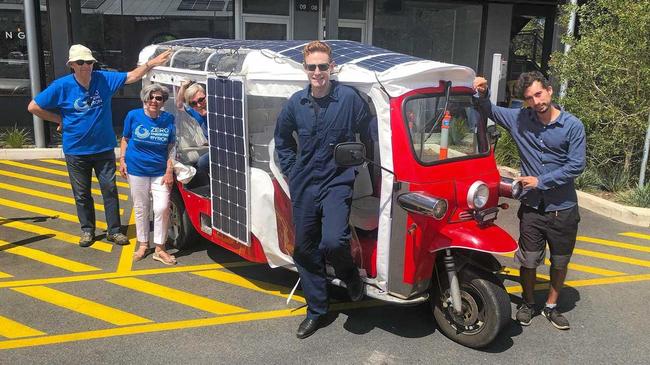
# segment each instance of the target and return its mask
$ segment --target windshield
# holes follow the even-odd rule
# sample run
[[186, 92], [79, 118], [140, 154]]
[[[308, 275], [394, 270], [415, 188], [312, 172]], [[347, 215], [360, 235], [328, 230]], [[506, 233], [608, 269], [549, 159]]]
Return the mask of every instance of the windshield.
[[[413, 151], [420, 162], [424, 164], [430, 164], [447, 159], [482, 155], [488, 151], [485, 133], [478, 133], [484, 129], [479, 127], [480, 115], [477, 110], [473, 107], [471, 95], [451, 95], [447, 107], [451, 118], [448, 127], [443, 127], [443, 118], [445, 103], [445, 95], [429, 95], [431, 96], [417, 97], [407, 99], [404, 105], [404, 118], [409, 133]], [[443, 145], [441, 154], [441, 140]]]

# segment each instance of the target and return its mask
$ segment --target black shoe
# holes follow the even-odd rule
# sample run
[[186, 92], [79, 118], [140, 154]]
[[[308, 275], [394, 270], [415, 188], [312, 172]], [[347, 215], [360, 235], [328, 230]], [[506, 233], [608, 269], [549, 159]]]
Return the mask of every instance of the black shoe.
[[113, 234], [107, 234], [106, 239], [109, 241], [114, 243], [118, 245], [128, 245], [129, 243], [128, 237], [121, 233], [117, 233]]
[[549, 320], [552, 325], [558, 329], [563, 330], [567, 330], [571, 328], [568, 321], [556, 308], [545, 307], [541, 313]]
[[534, 314], [534, 309], [533, 305], [525, 303], [522, 303], [518, 310], [516, 314], [516, 319], [521, 325], [526, 326], [530, 325], [533, 317], [535, 313]]
[[79, 244], [80, 247], [88, 247], [92, 245], [94, 241], [94, 234], [90, 232], [87, 232], [83, 231], [80, 237]]
[[355, 274], [352, 280], [346, 283], [348, 294], [351, 300], [354, 302], [362, 300], [364, 296], [364, 283], [358, 274], [355, 268]]
[[313, 334], [320, 326], [320, 319], [313, 319], [307, 318], [301, 322], [296, 333], [297, 338], [302, 339], [306, 338]]

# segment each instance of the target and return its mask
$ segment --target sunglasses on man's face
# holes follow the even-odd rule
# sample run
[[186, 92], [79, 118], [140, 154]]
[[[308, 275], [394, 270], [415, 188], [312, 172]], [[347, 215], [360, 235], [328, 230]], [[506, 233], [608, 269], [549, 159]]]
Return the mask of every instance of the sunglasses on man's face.
[[150, 95], [149, 98], [149, 100], [155, 100], [159, 102], [161, 102], [165, 99], [162, 96], [158, 95]]
[[309, 71], [312, 72], [316, 70], [317, 67], [321, 72], [327, 71], [330, 67], [330, 64], [326, 63], [321, 63], [323, 64], [304, 64], [304, 68]]
[[205, 97], [201, 97], [197, 99], [190, 102], [189, 105], [193, 107], [197, 106], [199, 103], [203, 103], [205, 101]]
[[73, 62], [78, 66], [82, 66], [85, 62], [86, 65], [91, 65], [95, 62], [91, 60], [83, 61], [85, 60], [77, 60]]

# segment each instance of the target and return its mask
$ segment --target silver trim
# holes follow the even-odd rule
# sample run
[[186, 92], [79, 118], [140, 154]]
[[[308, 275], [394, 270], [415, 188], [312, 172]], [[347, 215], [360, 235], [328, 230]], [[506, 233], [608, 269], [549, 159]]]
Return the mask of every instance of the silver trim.
[[477, 193], [481, 185], [483, 185], [487, 188], [488, 188], [488, 193], [486, 200], [486, 205], [489, 198], [489, 189], [486, 183], [480, 180], [477, 180], [472, 184], [468, 190], [467, 197], [467, 203], [470, 209], [480, 209], [484, 207], [485, 205], [478, 207], [480, 206], [475, 206], [474, 201], [475, 196]]
[[[439, 220], [445, 216], [448, 206], [447, 200], [435, 197], [425, 192], [408, 192], [397, 196], [398, 204], [405, 210], [412, 213], [423, 215]], [[437, 210], [442, 209], [442, 214], [436, 215]], [[443, 204], [445, 208], [440, 208]]]
[[523, 190], [523, 186], [521, 181], [515, 180], [511, 178], [502, 176], [499, 185], [499, 195], [505, 197], [516, 199], [519, 199]]

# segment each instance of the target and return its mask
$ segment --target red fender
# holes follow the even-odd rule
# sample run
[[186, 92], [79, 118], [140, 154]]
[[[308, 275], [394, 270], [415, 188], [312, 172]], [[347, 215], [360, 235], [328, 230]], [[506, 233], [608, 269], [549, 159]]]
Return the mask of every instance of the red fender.
[[467, 221], [452, 224], [444, 225], [437, 234], [433, 236], [429, 245], [430, 252], [433, 252], [449, 248], [460, 248], [490, 253], [500, 254], [513, 252], [517, 250], [518, 246], [517, 242], [504, 230], [500, 227], [492, 224], [481, 227], [474, 221]]

